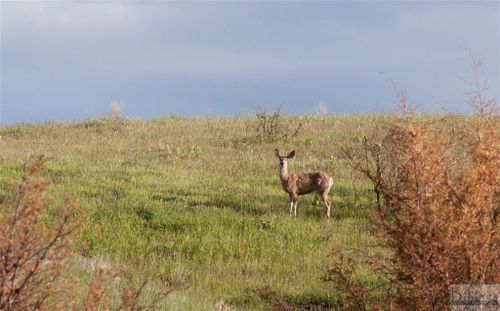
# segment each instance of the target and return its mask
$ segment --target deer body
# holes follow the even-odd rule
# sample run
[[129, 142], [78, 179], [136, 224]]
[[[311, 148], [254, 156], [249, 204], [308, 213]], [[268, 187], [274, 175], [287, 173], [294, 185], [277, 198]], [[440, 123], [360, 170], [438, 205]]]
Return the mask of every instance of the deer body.
[[328, 198], [328, 194], [333, 184], [333, 180], [326, 172], [315, 172], [299, 174], [288, 174], [287, 160], [293, 158], [295, 154], [294, 150], [286, 156], [281, 156], [278, 149], [276, 149], [276, 155], [280, 162], [280, 178], [283, 190], [289, 194], [290, 198], [290, 216], [296, 217], [297, 211], [297, 201], [299, 195], [307, 194], [313, 192], [317, 192], [323, 200], [325, 212], [325, 218], [330, 218], [330, 202]]

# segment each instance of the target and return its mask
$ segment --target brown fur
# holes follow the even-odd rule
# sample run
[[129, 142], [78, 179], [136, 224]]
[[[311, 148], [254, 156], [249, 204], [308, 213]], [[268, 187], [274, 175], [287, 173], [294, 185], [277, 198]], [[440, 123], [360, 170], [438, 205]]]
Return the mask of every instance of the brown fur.
[[292, 210], [296, 218], [297, 204], [297, 200], [299, 195], [307, 194], [313, 192], [317, 192], [323, 200], [325, 211], [325, 218], [330, 218], [330, 202], [328, 198], [328, 194], [333, 183], [332, 179], [326, 172], [315, 172], [299, 174], [288, 174], [287, 160], [293, 158], [295, 154], [295, 150], [286, 156], [281, 156], [278, 149], [276, 149], [276, 155], [280, 162], [280, 177], [283, 190], [289, 194], [290, 198], [290, 215], [292, 215]]

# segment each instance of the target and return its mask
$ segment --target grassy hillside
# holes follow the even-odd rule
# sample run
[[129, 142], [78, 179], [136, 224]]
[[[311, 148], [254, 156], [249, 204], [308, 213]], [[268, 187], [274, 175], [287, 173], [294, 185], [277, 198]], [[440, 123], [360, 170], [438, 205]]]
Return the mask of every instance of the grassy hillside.
[[[125, 267], [131, 274], [160, 273], [172, 282], [183, 283], [183, 288], [170, 295], [162, 308], [182, 310], [212, 310], [219, 301], [236, 309], [268, 309], [276, 302], [300, 307], [317, 306], [341, 306], [342, 302], [330, 284], [321, 280], [330, 263], [329, 255], [335, 245], [361, 247], [369, 241], [367, 215], [372, 199], [369, 184], [349, 169], [340, 157], [340, 148], [360, 141], [361, 137], [387, 120], [382, 117], [351, 116], [323, 118], [306, 117], [298, 135], [290, 141], [266, 142], [256, 138], [255, 120], [251, 118], [184, 119], [175, 117], [149, 121], [123, 120], [90, 120], [72, 124], [21, 125], [0, 129], [0, 191], [8, 202], [14, 200], [15, 187], [33, 155], [44, 154], [48, 159], [44, 173], [49, 182], [50, 213], [57, 213], [65, 195], [79, 199], [81, 212], [87, 216], [77, 247], [83, 258], [75, 266], [75, 273], [88, 277], [91, 270], [85, 266], [115, 265]], [[285, 152], [295, 149], [298, 155], [289, 164], [291, 172], [323, 170], [334, 176], [334, 186], [331, 193], [333, 222], [324, 222], [321, 200], [315, 195], [299, 197], [297, 221], [288, 217], [288, 195], [282, 191], [278, 175], [279, 167], [273, 151], [277, 146]], [[293, 117], [282, 122], [298, 122]]]

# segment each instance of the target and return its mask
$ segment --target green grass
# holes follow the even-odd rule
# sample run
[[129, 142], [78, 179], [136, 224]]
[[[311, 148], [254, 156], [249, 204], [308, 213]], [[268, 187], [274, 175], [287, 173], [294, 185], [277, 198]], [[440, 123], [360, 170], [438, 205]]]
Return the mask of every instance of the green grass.
[[[388, 117], [366, 116], [338, 117], [325, 118], [306, 117], [299, 135], [291, 141], [275, 143], [262, 142], [255, 138], [254, 121], [250, 118], [205, 118], [195, 119], [167, 118], [150, 121], [127, 120], [119, 122], [104, 120], [89, 120], [72, 124], [23, 125], [0, 129], [0, 190], [8, 201], [14, 200], [15, 187], [33, 155], [42, 154], [48, 158], [44, 173], [49, 183], [50, 208], [55, 213], [66, 195], [78, 199], [83, 212], [87, 217], [76, 246], [89, 245], [82, 255], [90, 260], [124, 266], [131, 274], [160, 273], [187, 286], [170, 295], [161, 307], [170, 310], [213, 310], [220, 300], [232, 308], [247, 310], [269, 309], [273, 299], [297, 306], [319, 305], [342, 306], [340, 296], [332, 290], [332, 285], [321, 280], [331, 261], [330, 254], [333, 246], [363, 247], [369, 240], [367, 214], [373, 198], [368, 184], [348, 168], [340, 156], [340, 147], [358, 143], [362, 136], [387, 121]], [[289, 164], [291, 172], [323, 170], [334, 176], [334, 186], [331, 192], [333, 222], [324, 222], [321, 202], [315, 194], [299, 197], [297, 221], [288, 217], [288, 195], [282, 191], [278, 173], [278, 162], [273, 154], [275, 146], [286, 152], [296, 148], [297, 156]]]

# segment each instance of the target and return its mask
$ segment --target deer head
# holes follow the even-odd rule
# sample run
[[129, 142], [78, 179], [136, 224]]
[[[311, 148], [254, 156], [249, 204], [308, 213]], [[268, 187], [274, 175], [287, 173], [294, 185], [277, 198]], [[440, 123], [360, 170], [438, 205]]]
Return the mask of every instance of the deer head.
[[280, 163], [280, 167], [282, 167], [286, 168], [287, 164], [287, 160], [293, 158], [295, 155], [295, 150], [293, 150], [286, 156], [284, 156], [280, 155], [280, 153], [278, 149], [275, 149], [275, 154], [278, 159], [279, 159]]

